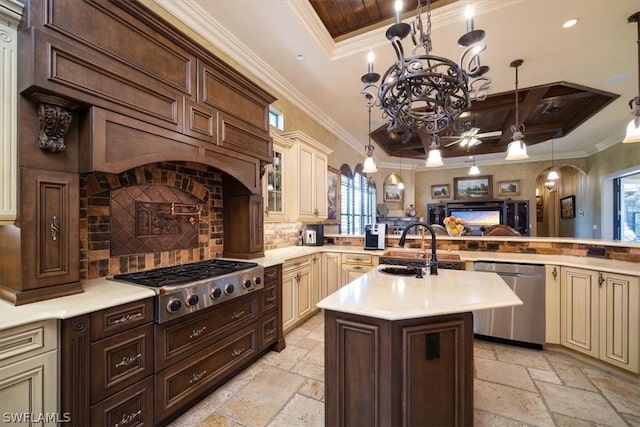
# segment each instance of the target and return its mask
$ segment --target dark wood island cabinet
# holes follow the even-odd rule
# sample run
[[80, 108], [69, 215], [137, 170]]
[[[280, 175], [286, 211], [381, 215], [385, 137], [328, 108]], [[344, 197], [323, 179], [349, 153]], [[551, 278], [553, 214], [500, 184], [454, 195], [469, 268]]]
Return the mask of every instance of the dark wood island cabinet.
[[319, 302], [318, 307], [325, 309], [325, 425], [338, 426], [366, 425], [371, 426], [472, 426], [473, 420], [473, 309], [517, 305], [522, 303], [497, 274], [454, 270], [441, 270], [438, 275], [425, 274], [423, 278], [389, 275], [380, 271], [390, 266], [381, 265]]

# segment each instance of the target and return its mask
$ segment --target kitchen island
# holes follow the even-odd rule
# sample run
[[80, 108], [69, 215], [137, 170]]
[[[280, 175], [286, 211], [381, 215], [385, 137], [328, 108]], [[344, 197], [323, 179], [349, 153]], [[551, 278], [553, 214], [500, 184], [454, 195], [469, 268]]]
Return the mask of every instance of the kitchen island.
[[425, 274], [423, 278], [385, 274], [381, 270], [389, 266], [381, 265], [320, 301], [317, 306], [325, 310], [325, 420], [327, 425], [345, 426], [350, 425], [473, 425], [473, 327], [472, 310], [520, 305], [521, 301], [497, 274], [466, 271], [442, 270], [435, 276]]

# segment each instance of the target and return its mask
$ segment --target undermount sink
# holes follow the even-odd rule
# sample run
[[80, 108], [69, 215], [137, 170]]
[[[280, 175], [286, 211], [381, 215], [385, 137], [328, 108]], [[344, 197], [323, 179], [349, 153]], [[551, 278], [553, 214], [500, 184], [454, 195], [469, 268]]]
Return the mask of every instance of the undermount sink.
[[[393, 249], [389, 249], [383, 252], [382, 257], [395, 258], [423, 259], [425, 259], [426, 255], [425, 251], [419, 250], [411, 250]], [[461, 259], [459, 254], [438, 253], [436, 254], [438, 261], [458, 261]]]
[[383, 273], [394, 275], [411, 276], [416, 276], [418, 272], [417, 272], [416, 268], [399, 266], [394, 266], [392, 267], [383, 267], [378, 270]]

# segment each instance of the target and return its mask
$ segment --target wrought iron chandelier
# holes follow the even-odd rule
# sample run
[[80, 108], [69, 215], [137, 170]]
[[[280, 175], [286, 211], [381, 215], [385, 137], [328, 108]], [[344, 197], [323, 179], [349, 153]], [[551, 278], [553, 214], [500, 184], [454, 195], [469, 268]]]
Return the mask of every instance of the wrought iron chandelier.
[[[380, 75], [373, 71], [373, 54], [369, 54], [368, 72], [362, 76], [361, 81], [365, 84], [361, 93], [365, 95], [367, 107], [378, 106], [382, 111], [382, 118], [388, 120], [387, 129], [399, 135], [403, 143], [407, 142], [414, 132], [421, 131], [428, 134], [436, 134], [453, 125], [454, 121], [468, 108], [472, 100], [483, 100], [489, 91], [490, 79], [486, 77], [489, 67], [480, 65], [480, 53], [487, 48], [483, 40], [486, 32], [474, 29], [472, 13], [467, 12], [467, 32], [458, 41], [459, 46], [464, 48], [458, 63], [446, 58], [432, 55], [431, 26], [431, 1], [427, 0], [426, 29], [423, 25], [421, 14], [422, 0], [418, 1], [415, 19], [411, 25], [400, 21], [401, 1], [397, 0], [395, 4], [396, 15], [394, 24], [387, 29], [386, 35], [396, 54], [396, 60], [386, 71], [380, 81]], [[405, 56], [402, 42], [410, 33], [414, 47], [410, 56]], [[424, 54], [417, 53], [420, 49], [424, 49]]]

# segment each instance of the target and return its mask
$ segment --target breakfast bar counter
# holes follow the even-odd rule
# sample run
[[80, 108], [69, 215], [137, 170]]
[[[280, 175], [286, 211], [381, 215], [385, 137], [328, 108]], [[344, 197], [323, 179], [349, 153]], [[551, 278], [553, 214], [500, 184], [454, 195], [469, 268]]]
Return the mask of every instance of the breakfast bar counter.
[[317, 306], [325, 310], [325, 420], [327, 425], [345, 426], [350, 425], [473, 425], [473, 325], [472, 310], [520, 305], [521, 301], [497, 274], [471, 271], [440, 270], [438, 275], [424, 274], [423, 278], [401, 275], [391, 275], [380, 271], [389, 266], [381, 265], [318, 302]]

